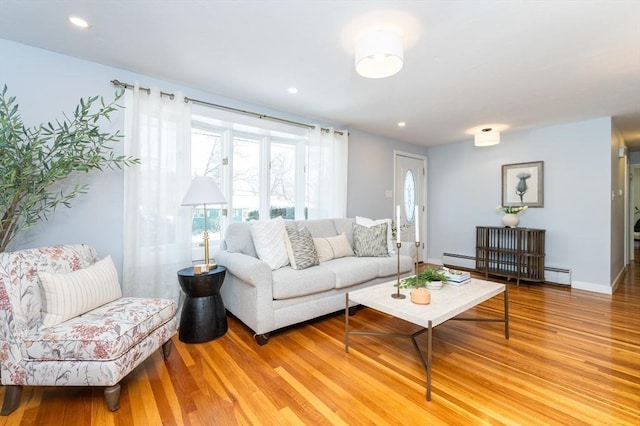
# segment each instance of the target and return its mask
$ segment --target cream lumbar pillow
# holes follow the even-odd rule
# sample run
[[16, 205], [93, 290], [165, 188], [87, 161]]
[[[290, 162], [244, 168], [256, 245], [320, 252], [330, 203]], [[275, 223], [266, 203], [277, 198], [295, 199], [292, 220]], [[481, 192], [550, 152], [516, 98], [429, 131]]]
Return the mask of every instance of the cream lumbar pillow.
[[38, 272], [42, 294], [43, 327], [50, 327], [61, 323], [117, 299], [121, 298], [122, 294], [116, 269], [110, 256], [103, 259], [88, 267], [69, 273], [57, 273]]
[[364, 217], [356, 216], [356, 224], [368, 227], [379, 225], [383, 223], [387, 224], [386, 240], [387, 248], [388, 255], [395, 254], [396, 247], [393, 241], [392, 219], [385, 219], [373, 220], [369, 218]]
[[339, 235], [331, 237], [321, 238], [313, 238], [314, 243], [319, 262], [325, 262], [332, 259], [350, 256], [354, 256], [353, 250], [344, 232]]
[[273, 271], [289, 264], [289, 259], [286, 247], [284, 233], [285, 235], [285, 225], [282, 216], [274, 219], [253, 221], [250, 222], [250, 229], [257, 255], [260, 259], [268, 264]]

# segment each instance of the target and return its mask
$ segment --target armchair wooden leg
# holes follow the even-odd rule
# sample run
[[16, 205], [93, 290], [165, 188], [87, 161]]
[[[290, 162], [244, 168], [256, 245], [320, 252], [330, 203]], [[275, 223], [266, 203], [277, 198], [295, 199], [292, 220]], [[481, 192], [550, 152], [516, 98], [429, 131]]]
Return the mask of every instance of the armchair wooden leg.
[[119, 402], [119, 398], [121, 387], [118, 382], [116, 385], [105, 388], [104, 393], [108, 409], [113, 412], [118, 410], [120, 407]]
[[1, 412], [0, 410], [0, 415], [7, 416], [17, 409], [20, 403], [23, 387], [16, 385], [6, 385], [5, 388], [5, 396]]
[[162, 350], [164, 359], [168, 359], [172, 349], [172, 340], [170, 339], [162, 345]]

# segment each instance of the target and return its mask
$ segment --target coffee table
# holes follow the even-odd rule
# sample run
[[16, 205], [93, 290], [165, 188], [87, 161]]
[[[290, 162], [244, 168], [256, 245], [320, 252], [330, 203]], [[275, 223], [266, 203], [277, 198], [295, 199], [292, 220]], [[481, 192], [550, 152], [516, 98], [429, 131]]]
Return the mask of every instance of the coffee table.
[[[349, 352], [349, 337], [353, 335], [369, 335], [399, 337], [410, 337], [426, 372], [426, 400], [431, 401], [431, 384], [432, 348], [433, 328], [450, 319], [476, 321], [503, 322], [505, 338], [509, 339], [508, 300], [508, 287], [503, 284], [473, 278], [466, 284], [457, 286], [446, 283], [440, 290], [431, 290], [431, 304], [421, 305], [412, 303], [409, 295], [410, 289], [401, 289], [400, 293], [408, 295], [403, 299], [394, 298], [390, 295], [398, 290], [395, 286], [397, 281], [388, 282], [346, 293], [345, 320], [345, 352]], [[363, 305], [423, 327], [423, 328], [411, 334], [395, 333], [387, 333], [371, 331], [355, 331], [349, 329], [349, 306], [350, 302]], [[504, 293], [504, 316], [500, 318], [476, 318], [458, 317], [458, 315], [479, 304], [500, 294]], [[426, 360], [415, 338], [427, 332], [427, 341]]]

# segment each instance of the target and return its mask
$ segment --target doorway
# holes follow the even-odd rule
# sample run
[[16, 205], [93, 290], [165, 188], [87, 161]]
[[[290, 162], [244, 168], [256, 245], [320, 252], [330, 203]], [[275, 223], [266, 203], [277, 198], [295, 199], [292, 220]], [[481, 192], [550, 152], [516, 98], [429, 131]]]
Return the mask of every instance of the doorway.
[[396, 220], [398, 207], [399, 207], [400, 219], [397, 228], [400, 233], [401, 241], [405, 244], [413, 244], [416, 240], [421, 243], [418, 249], [418, 262], [423, 260], [426, 246], [425, 242], [427, 233], [425, 228], [426, 222], [426, 170], [427, 164], [426, 157], [414, 154], [394, 151], [395, 158], [394, 165], [395, 169], [394, 178], [394, 214], [394, 220]]
[[631, 234], [630, 243], [631, 249], [629, 254], [630, 256], [630, 261], [639, 260], [638, 255], [640, 247], [640, 229], [636, 228], [636, 223], [640, 223], [640, 164], [631, 164], [630, 195], [630, 215], [631, 219], [630, 228]]

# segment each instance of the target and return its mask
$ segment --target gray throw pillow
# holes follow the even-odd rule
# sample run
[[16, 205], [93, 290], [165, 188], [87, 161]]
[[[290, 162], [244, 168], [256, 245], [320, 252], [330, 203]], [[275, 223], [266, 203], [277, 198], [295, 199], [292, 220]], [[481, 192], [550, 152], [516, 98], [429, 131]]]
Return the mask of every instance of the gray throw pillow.
[[308, 229], [304, 228], [298, 230], [287, 227], [285, 241], [290, 264], [293, 269], [299, 270], [308, 268], [319, 264], [319, 261], [312, 235]]
[[353, 227], [354, 251], [357, 257], [384, 257], [389, 256], [387, 241], [387, 223], [384, 223], [368, 227], [354, 223]]

